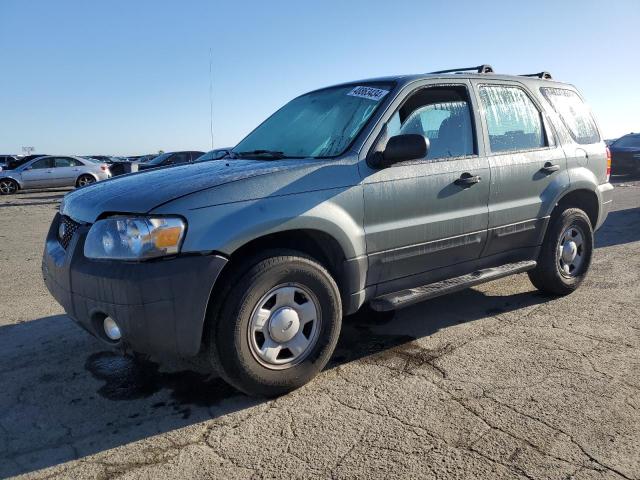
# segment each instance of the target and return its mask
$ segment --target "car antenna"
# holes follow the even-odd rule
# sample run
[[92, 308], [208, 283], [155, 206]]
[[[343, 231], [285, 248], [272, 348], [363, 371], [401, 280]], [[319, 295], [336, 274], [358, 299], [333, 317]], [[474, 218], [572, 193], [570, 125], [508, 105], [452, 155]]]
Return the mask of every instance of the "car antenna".
[[211, 149], [213, 149], [214, 142], [213, 133], [213, 93], [212, 70], [212, 49], [210, 46], [209, 53], [209, 89], [210, 111], [210, 129], [211, 145]]

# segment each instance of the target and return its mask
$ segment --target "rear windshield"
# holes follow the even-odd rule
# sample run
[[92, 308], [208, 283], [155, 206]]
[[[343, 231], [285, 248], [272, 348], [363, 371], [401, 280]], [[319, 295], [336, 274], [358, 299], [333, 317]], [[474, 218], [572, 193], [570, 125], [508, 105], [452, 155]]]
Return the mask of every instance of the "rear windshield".
[[540, 89], [542, 93], [559, 115], [575, 141], [580, 144], [590, 144], [600, 142], [600, 136], [588, 106], [581, 99], [576, 92], [566, 89], [545, 87]]

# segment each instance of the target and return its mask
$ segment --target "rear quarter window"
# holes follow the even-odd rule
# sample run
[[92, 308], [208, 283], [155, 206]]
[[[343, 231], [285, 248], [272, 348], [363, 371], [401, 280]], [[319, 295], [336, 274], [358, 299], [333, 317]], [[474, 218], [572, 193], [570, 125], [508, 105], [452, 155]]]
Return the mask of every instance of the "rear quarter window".
[[576, 92], [567, 89], [544, 87], [540, 89], [543, 95], [562, 120], [574, 140], [580, 144], [587, 144], [598, 143], [601, 139], [589, 108], [583, 101]]

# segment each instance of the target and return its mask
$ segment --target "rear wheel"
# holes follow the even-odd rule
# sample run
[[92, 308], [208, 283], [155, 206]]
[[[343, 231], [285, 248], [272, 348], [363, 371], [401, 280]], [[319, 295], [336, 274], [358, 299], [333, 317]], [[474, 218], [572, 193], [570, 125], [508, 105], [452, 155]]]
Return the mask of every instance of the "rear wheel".
[[577, 289], [586, 276], [590, 265], [593, 251], [593, 230], [589, 219], [585, 212], [576, 208], [568, 208], [556, 215], [552, 216], [538, 260], [538, 266], [529, 272], [529, 277], [535, 287], [544, 292], [555, 295], [566, 295]]
[[96, 180], [92, 175], [84, 174], [86, 175], [81, 175], [78, 179], [76, 183], [76, 187], [80, 188], [96, 182]]
[[16, 193], [19, 187], [16, 181], [10, 179], [0, 179], [0, 195], [7, 195]]
[[221, 306], [213, 312], [210, 345], [211, 359], [225, 380], [246, 394], [269, 397], [280, 395], [304, 385], [324, 367], [335, 349], [341, 326], [342, 312], [339, 292], [335, 282], [325, 268], [313, 259], [297, 252], [279, 251], [254, 260], [249, 268], [241, 269], [228, 280], [230, 286], [221, 299]]

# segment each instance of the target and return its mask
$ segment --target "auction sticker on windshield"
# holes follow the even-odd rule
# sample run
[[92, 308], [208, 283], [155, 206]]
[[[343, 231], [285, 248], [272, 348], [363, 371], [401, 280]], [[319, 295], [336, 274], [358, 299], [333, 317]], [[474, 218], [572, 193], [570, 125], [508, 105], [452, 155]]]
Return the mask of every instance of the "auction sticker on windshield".
[[377, 101], [381, 100], [390, 91], [371, 87], [361, 86], [357, 86], [351, 91], [346, 95], [359, 97]]

